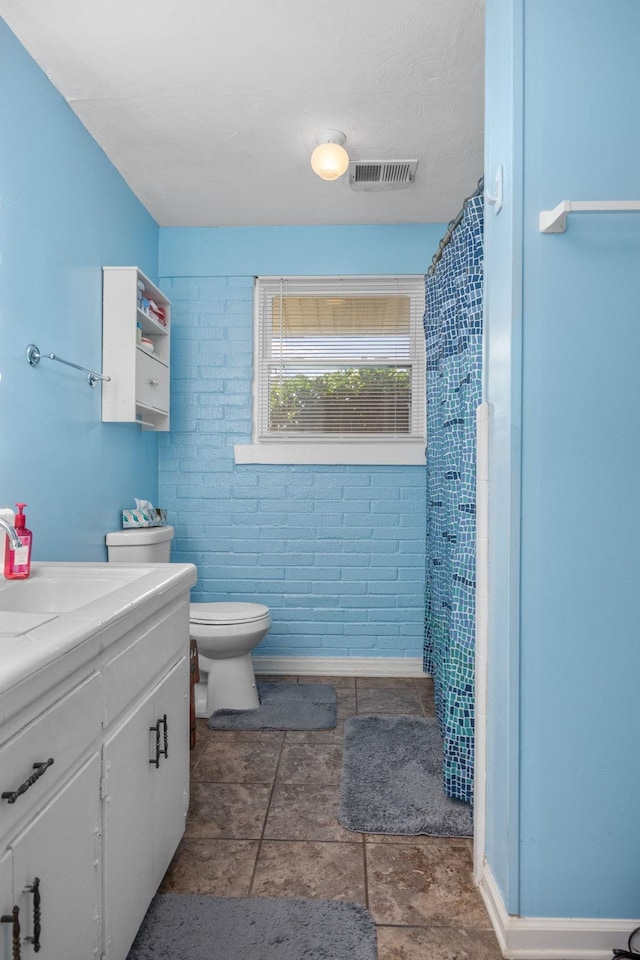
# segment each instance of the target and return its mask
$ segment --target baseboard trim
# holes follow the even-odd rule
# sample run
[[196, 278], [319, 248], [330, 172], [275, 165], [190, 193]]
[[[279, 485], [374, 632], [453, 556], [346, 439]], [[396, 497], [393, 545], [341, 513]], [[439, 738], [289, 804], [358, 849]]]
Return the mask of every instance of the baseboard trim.
[[520, 917], [507, 914], [502, 897], [489, 867], [484, 863], [478, 885], [504, 957], [510, 960], [611, 960], [613, 948], [626, 948], [629, 935], [634, 928], [640, 925], [640, 919], [620, 919]]
[[253, 659], [254, 669], [257, 674], [379, 677], [424, 677], [428, 675], [423, 672], [421, 658], [351, 657], [340, 658], [314, 657], [259, 656], [254, 654]]

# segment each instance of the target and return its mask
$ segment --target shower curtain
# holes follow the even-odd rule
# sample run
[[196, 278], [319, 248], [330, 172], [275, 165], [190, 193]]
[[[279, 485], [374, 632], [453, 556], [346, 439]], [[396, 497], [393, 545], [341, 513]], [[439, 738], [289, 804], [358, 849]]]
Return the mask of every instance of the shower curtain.
[[432, 275], [426, 277], [425, 329], [427, 361], [427, 481], [426, 592], [424, 669], [434, 677], [436, 710], [443, 741], [443, 785], [447, 796], [473, 803], [474, 722], [475, 574], [475, 460], [476, 408], [481, 400], [482, 324], [483, 196], [475, 196], [465, 202], [463, 216]]

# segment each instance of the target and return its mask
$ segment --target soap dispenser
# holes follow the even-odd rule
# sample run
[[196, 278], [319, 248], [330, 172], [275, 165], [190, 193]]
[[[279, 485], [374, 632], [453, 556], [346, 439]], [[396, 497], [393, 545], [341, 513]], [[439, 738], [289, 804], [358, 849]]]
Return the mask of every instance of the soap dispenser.
[[25, 579], [29, 577], [31, 564], [32, 532], [25, 527], [26, 518], [23, 512], [26, 503], [17, 503], [18, 512], [15, 518], [14, 525], [22, 546], [13, 550], [5, 549], [4, 576], [8, 579]]

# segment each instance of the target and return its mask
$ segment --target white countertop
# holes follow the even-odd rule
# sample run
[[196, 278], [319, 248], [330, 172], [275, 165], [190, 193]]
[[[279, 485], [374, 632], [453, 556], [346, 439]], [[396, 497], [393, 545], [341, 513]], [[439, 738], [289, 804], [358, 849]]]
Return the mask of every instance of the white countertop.
[[[54, 685], [69, 668], [76, 668], [117, 638], [125, 626], [118, 623], [127, 617], [127, 628], [145, 620], [156, 609], [188, 590], [197, 581], [197, 570], [193, 564], [45, 563], [32, 563], [31, 576], [26, 581], [8, 581], [0, 578], [0, 696], [31, 677], [40, 676], [41, 684]], [[105, 592], [95, 599], [84, 600], [101, 589]], [[56, 601], [56, 584], [61, 601]], [[0, 702], [0, 723], [4, 717]]]

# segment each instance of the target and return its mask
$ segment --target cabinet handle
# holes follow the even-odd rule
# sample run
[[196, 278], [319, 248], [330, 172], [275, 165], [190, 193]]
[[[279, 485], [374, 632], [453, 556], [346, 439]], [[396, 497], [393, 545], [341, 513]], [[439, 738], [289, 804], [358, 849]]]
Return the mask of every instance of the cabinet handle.
[[156, 724], [149, 728], [150, 732], [155, 732], [155, 758], [149, 760], [149, 764], [155, 764], [156, 769], [159, 767], [160, 749], [160, 720], [158, 720]]
[[33, 785], [46, 771], [54, 762], [54, 758], [50, 758], [46, 761], [33, 763], [33, 767], [36, 772], [28, 778], [14, 791], [6, 791], [1, 793], [1, 798], [11, 804], [13, 803]]
[[[167, 716], [165, 713], [162, 718], [159, 718], [155, 725], [149, 728], [150, 732], [155, 732], [155, 758], [149, 760], [149, 764], [154, 764], [158, 769], [161, 756], [168, 757], [168, 741]], [[160, 744], [160, 725], [162, 724], [164, 728], [163, 747]]]
[[25, 892], [29, 892], [33, 893], [33, 936], [26, 936], [24, 941], [32, 944], [34, 952], [39, 952], [41, 946], [40, 942], [41, 926], [41, 906], [40, 881], [38, 877], [35, 877], [32, 884], [25, 887]]
[[149, 385], [154, 387], [159, 385], [159, 380], [155, 378], [153, 378], [148, 380]]
[[162, 720], [164, 728], [164, 736], [163, 740], [164, 748], [162, 752], [165, 758], [168, 758], [168, 731], [167, 716], [168, 715], [164, 714]]
[[12, 960], [21, 960], [21, 946], [20, 937], [19, 906], [14, 906], [10, 915], [4, 915], [0, 917], [0, 923], [12, 923]]

